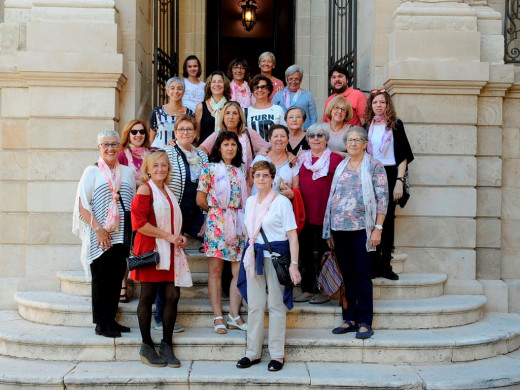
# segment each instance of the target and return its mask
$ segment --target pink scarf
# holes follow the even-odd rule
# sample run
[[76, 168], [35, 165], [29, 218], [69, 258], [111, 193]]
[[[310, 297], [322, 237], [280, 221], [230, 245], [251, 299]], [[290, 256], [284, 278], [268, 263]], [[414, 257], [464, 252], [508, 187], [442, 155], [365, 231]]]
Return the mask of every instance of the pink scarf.
[[313, 172], [312, 179], [316, 180], [322, 177], [327, 176], [329, 169], [330, 162], [331, 150], [327, 147], [323, 153], [319, 158], [313, 165], [312, 160], [312, 154], [311, 150], [307, 150], [302, 153], [299, 159], [298, 164], [299, 168], [303, 164], [307, 169]]
[[272, 188], [261, 204], [257, 203], [258, 194], [252, 196], [251, 202], [252, 204], [251, 210], [245, 223], [249, 239], [248, 238], [249, 245], [244, 255], [243, 261], [244, 263], [244, 268], [246, 272], [247, 279], [254, 277], [255, 269], [255, 264], [254, 245], [260, 231], [263, 219], [265, 216], [272, 202], [277, 194]]
[[290, 87], [285, 87], [283, 91], [283, 103], [286, 108], [286, 109], [290, 107], [295, 105], [303, 91], [301, 88], [298, 89], [294, 96], [292, 100], [291, 99], [291, 92], [289, 88]]
[[243, 235], [244, 211], [245, 203], [247, 199], [247, 186], [245, 180], [245, 176], [242, 169], [233, 168], [239, 181], [241, 198], [240, 209], [236, 211], [232, 208], [228, 208], [231, 195], [231, 186], [230, 179], [227, 172], [227, 165], [222, 161], [215, 164], [215, 195], [218, 206], [223, 212], [225, 243], [234, 246], [238, 240], [238, 236]]
[[251, 106], [251, 92], [247, 82], [245, 80], [240, 87], [234, 80], [231, 80], [230, 86], [232, 91], [231, 96], [231, 100], [239, 103], [242, 108], [246, 108]]
[[124, 152], [128, 162], [128, 167], [131, 168], [133, 173], [136, 180], [140, 180], [140, 165], [138, 168], [134, 163], [133, 158], [134, 158], [132, 154], [138, 155], [142, 160], [149, 152], [149, 149], [145, 147], [136, 147], [131, 144], [130, 143], [129, 148], [124, 149]]
[[[151, 179], [148, 183], [152, 191], [153, 197], [153, 206], [157, 227], [161, 230], [172, 234], [171, 226], [172, 226], [170, 205], [167, 198]], [[174, 282], [176, 287], [192, 287], [192, 282], [191, 275], [183, 248], [174, 245]], [[156, 238], [156, 249], [159, 254], [160, 260], [156, 267], [157, 270], [169, 270], [171, 266], [171, 245], [169, 241], [160, 238]], [[173, 226], [173, 233], [178, 235], [181, 234], [182, 220], [182, 214], [176, 198], [173, 192], [165, 185], [164, 187], [173, 207], [173, 213], [174, 217]]]
[[[375, 116], [372, 121], [370, 125], [368, 135], [368, 139], [367, 152], [373, 156], [373, 152], [372, 139], [374, 128], [374, 124], [377, 120], [378, 122], [385, 121], [386, 119], [384, 115], [380, 116]], [[381, 144], [379, 150], [383, 155], [393, 140], [393, 133], [392, 129], [386, 126], [386, 130], [383, 136]]]
[[112, 200], [108, 208], [108, 212], [106, 220], [103, 226], [104, 229], [109, 232], [114, 231], [119, 231], [120, 217], [117, 202], [119, 198], [118, 192], [121, 185], [121, 173], [119, 163], [116, 159], [114, 170], [112, 171], [103, 159], [100, 157], [97, 164], [109, 187], [112, 196]]

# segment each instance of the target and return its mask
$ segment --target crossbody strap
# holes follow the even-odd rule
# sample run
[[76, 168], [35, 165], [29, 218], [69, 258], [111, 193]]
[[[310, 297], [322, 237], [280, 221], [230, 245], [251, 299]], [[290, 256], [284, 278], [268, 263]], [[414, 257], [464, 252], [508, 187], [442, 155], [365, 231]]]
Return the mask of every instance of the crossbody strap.
[[269, 242], [262, 227], [260, 228], [260, 232], [264, 241], [264, 243], [266, 246], [268, 250], [272, 257], [273, 254], [273, 252], [272, 250]]
[[255, 157], [255, 154], [253, 145], [251, 137], [248, 129], [246, 127], [245, 131], [249, 141], [251, 149], [252, 159], [256, 158]]

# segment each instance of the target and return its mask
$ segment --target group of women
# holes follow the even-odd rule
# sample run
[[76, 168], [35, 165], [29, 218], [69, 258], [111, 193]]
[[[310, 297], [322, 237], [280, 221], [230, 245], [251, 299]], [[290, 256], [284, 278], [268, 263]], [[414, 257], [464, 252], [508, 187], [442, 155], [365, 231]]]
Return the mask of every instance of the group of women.
[[[343, 311], [343, 324], [332, 330], [336, 334], [354, 332], [360, 340], [372, 336], [372, 289], [373, 265], [377, 265], [377, 275], [385, 275], [393, 247], [393, 214], [396, 202], [403, 194], [403, 177], [413, 157], [402, 122], [398, 120], [389, 95], [385, 90], [371, 91], [365, 116], [368, 129], [347, 125], [353, 109], [343, 96], [334, 97], [327, 111], [330, 123], [316, 123], [316, 110], [312, 96], [298, 88], [304, 73], [298, 66], [290, 67], [286, 73], [287, 88], [270, 74], [275, 63], [271, 53], [263, 53], [258, 61], [261, 71], [251, 82], [252, 94], [248, 100], [247, 63], [239, 59], [231, 63], [227, 74], [234, 76], [231, 84], [223, 72], [213, 72], [207, 79], [202, 100], [196, 103], [194, 114], [184, 96], [190, 84], [190, 99], [201, 98], [200, 63], [195, 56], [188, 57], [183, 67], [186, 79], [172, 78], [165, 85], [169, 103], [153, 109], [149, 131], [145, 122], [133, 120], [124, 127], [121, 139], [116, 131], [103, 132], [98, 135], [99, 161], [86, 169], [79, 184], [76, 198], [74, 231], [83, 239], [82, 260], [92, 275], [93, 319], [98, 334], [108, 337], [119, 337], [130, 329], [115, 322], [119, 289], [123, 280], [121, 299], [126, 299], [125, 259], [130, 251], [123, 233], [130, 220], [134, 231], [133, 254], [138, 255], [154, 250], [159, 253], [159, 264], [133, 270], [129, 276], [142, 284], [137, 312], [142, 339], [140, 354], [142, 362], [149, 365], [179, 367], [180, 363], [172, 349], [180, 287], [192, 286], [191, 276], [183, 249], [187, 242], [186, 234], [204, 241], [201, 249], [209, 260], [208, 292], [214, 315], [212, 326], [216, 334], [225, 334], [229, 328], [247, 331], [247, 351], [236, 367], [245, 368], [260, 362], [263, 339], [263, 319], [266, 302], [269, 309], [269, 349], [271, 356], [268, 371], [283, 369], [286, 309], [293, 308], [293, 301], [318, 304], [330, 300], [315, 289], [319, 265], [313, 253], [317, 242], [319, 259], [329, 246], [335, 251], [345, 284], [345, 294], [348, 304]], [[157, 353], [150, 333], [152, 307], [159, 287], [163, 288], [163, 336]], [[270, 123], [262, 134], [254, 125], [255, 110], [268, 110], [272, 105], [268, 99], [278, 96], [283, 106], [280, 123]], [[290, 257], [290, 285], [281, 285], [271, 259], [274, 253]], [[226, 260], [232, 264], [229, 311], [224, 318], [221, 297], [223, 267]], [[239, 315], [242, 299], [248, 302], [248, 323]], [[293, 298], [293, 286], [301, 282], [302, 293]], [[308, 101], [304, 107], [294, 103]]]

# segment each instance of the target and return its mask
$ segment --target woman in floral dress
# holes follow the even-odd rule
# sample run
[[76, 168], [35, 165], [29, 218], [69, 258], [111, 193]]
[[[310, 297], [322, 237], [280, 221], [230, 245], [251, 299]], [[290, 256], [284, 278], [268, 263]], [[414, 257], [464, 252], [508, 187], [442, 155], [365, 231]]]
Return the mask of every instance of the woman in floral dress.
[[241, 298], [237, 288], [237, 281], [239, 269], [239, 264], [244, 246], [243, 217], [243, 210], [247, 196], [247, 187], [242, 167], [242, 148], [236, 133], [229, 131], [221, 131], [218, 136], [209, 158], [210, 163], [203, 166], [199, 181], [196, 200], [198, 205], [207, 212], [206, 225], [204, 241], [204, 252], [209, 259], [209, 275], [208, 284], [209, 296], [214, 314], [214, 328], [216, 333], [221, 334], [227, 333], [222, 314], [221, 296], [222, 272], [224, 261], [230, 261], [233, 276], [230, 288], [230, 309], [227, 319], [227, 327], [247, 330], [247, 324], [241, 319], [239, 314]]

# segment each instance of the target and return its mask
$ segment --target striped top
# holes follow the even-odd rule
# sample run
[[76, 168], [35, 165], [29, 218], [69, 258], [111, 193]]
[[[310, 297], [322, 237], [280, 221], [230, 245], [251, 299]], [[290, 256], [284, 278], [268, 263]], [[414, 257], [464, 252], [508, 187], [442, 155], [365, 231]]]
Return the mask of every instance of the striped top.
[[[78, 192], [84, 208], [89, 210], [102, 226], [107, 218], [108, 208], [112, 200], [112, 196], [108, 185], [103, 175], [97, 166], [93, 165], [86, 168], [78, 186]], [[131, 169], [120, 164], [122, 178], [121, 182], [120, 193], [124, 203], [125, 209], [129, 210], [135, 191], [136, 186], [134, 177]], [[112, 245], [123, 243], [124, 231], [124, 211], [120, 201], [118, 201], [118, 206], [120, 218], [119, 230], [110, 232]], [[103, 250], [97, 246], [97, 237], [94, 231], [90, 228], [90, 250], [88, 251], [86, 260], [89, 264], [103, 254]], [[85, 222], [90, 226], [90, 220]], [[89, 208], [84, 206], [89, 204]]]
[[[174, 193], [180, 205], [182, 201], [187, 175], [186, 166], [183, 159], [184, 153], [180, 148], [172, 146], [167, 146], [165, 149], [172, 168], [170, 174], [170, 182], [169, 187]], [[195, 148], [196, 153], [200, 158], [200, 167], [201, 167], [208, 163], [208, 157], [202, 150]]]

